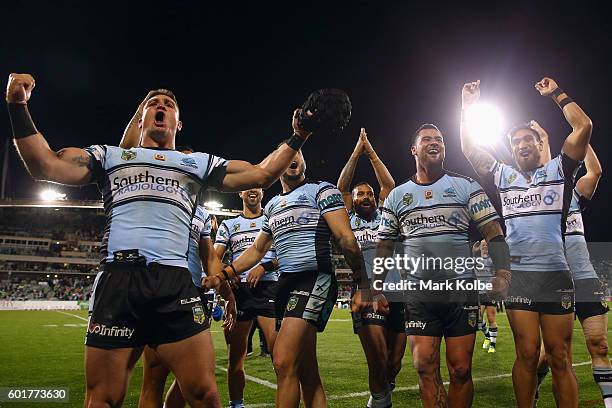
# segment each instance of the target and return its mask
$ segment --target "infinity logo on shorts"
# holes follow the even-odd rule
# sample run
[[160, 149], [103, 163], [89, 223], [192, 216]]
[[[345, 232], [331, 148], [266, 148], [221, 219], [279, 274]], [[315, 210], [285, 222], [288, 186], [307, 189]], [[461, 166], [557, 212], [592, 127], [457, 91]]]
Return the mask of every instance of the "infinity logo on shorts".
[[125, 337], [131, 339], [135, 329], [131, 329], [127, 327], [123, 327], [113, 326], [109, 327], [103, 324], [94, 323], [90, 323], [87, 330], [90, 333], [108, 337]]
[[407, 328], [419, 328], [424, 331], [427, 324], [426, 322], [418, 321], [406, 321], [405, 326]]

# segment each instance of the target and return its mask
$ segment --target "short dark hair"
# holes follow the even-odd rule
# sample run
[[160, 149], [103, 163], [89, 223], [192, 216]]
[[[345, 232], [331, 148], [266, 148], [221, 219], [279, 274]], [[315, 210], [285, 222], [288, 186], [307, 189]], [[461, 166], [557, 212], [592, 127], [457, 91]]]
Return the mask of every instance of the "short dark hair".
[[435, 125], [430, 123], [424, 123], [419, 126], [416, 130], [412, 136], [411, 141], [411, 145], [409, 146], [414, 146], [419, 135], [420, 131], [424, 130], [425, 129], [432, 129], [436, 130], [441, 133], [442, 133], [439, 128]]
[[161, 88], [159, 89], [153, 90], [151, 96], [148, 98], [151, 98], [158, 95], [164, 95], [170, 97], [177, 105], [178, 107], [178, 102], [176, 96], [171, 90]]
[[366, 185], [372, 188], [372, 187], [368, 182], [364, 181], [357, 182], [359, 183], [354, 184], [351, 190], [351, 192], [357, 188], [358, 187], [364, 185]]
[[187, 150], [194, 152], [196, 151], [191, 147], [187, 145], [183, 145], [179, 146], [176, 146], [176, 149], [174, 149], [181, 152]]
[[528, 130], [533, 133], [537, 141], [540, 142], [541, 138], [538, 132], [531, 127], [529, 123], [522, 123], [512, 127], [508, 132], [507, 134], [510, 145], [512, 142], [512, 136], [517, 132], [520, 130]]

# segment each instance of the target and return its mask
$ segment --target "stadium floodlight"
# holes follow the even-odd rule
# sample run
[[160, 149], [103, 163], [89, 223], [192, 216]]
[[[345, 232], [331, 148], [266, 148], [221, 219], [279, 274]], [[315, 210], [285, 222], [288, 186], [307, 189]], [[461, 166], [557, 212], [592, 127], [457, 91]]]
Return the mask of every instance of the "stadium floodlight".
[[500, 112], [493, 104], [479, 102], [469, 107], [465, 113], [465, 122], [472, 138], [480, 145], [494, 145], [500, 137], [502, 132], [503, 120]]
[[66, 194], [58, 192], [54, 190], [50, 189], [45, 189], [47, 190], [43, 190], [40, 194], [40, 198], [44, 201], [53, 201], [66, 199]]
[[208, 202], [204, 202], [204, 206], [211, 209], [220, 209], [224, 206], [222, 204], [216, 201], [206, 201]]

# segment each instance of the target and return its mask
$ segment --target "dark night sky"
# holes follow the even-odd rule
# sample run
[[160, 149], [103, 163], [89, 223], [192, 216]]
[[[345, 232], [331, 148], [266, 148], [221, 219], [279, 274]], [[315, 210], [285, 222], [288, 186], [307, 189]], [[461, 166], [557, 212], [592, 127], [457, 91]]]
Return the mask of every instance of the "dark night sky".
[[[447, 169], [475, 176], [459, 149], [458, 133], [461, 85], [468, 80], [481, 79], [482, 98], [497, 104], [503, 110], [506, 126], [536, 118], [550, 133], [555, 154], [570, 129], [557, 107], [532, 87], [544, 75], [554, 78], [581, 106], [595, 123], [592, 142], [604, 167], [604, 178], [585, 219], [589, 240], [608, 241], [609, 217], [605, 216], [612, 190], [606, 171], [611, 158], [609, 141], [612, 118], [610, 113], [612, 28], [609, 13], [601, 7], [574, 2], [568, 7], [555, 3], [496, 6], [497, 10], [464, 2], [450, 7], [438, 2], [430, 6], [373, 5], [380, 2], [321, 3], [301, 2], [279, 8], [261, 4], [245, 6], [234, 3], [222, 8], [204, 2], [126, 3], [96, 6], [76, 2], [61, 6], [55, 2], [12, 2], [3, 5], [3, 25], [0, 29], [0, 73], [4, 79], [11, 72], [29, 72], [38, 82], [30, 103], [33, 119], [53, 148], [117, 143], [126, 124], [148, 89], [162, 87], [173, 89], [178, 96], [184, 128], [176, 141], [219, 156], [258, 162], [283, 138], [290, 134], [290, 114], [314, 88], [339, 87], [349, 92], [354, 106], [352, 124], [344, 134], [333, 140], [310, 139], [304, 151], [310, 177], [334, 182], [355, 144], [361, 126], [366, 127], [372, 143], [398, 183], [410, 176], [415, 169], [408, 147], [408, 137], [421, 122], [436, 122], [446, 136]], [[12, 150], [9, 192], [14, 197], [34, 196], [42, 187], [31, 181]], [[362, 158], [355, 178], [376, 181], [368, 163]], [[95, 187], [66, 190], [69, 197], [98, 197]], [[0, 126], [8, 138], [10, 131], [7, 115], [0, 115]], [[239, 205], [232, 196], [220, 196], [223, 203]], [[280, 190], [277, 185], [267, 196]]]

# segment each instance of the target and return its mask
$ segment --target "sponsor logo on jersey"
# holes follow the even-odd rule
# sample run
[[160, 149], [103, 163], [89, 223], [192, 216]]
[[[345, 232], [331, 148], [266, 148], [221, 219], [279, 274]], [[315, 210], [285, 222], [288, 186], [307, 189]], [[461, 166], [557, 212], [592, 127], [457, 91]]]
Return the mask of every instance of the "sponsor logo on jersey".
[[129, 161], [135, 159], [137, 155], [137, 153], [136, 152], [127, 150], [123, 150], [121, 155], [121, 159], [125, 161]]
[[506, 180], [507, 184], [511, 184], [516, 180], [517, 176], [517, 175], [514, 171]]
[[450, 187], [444, 190], [443, 198], [444, 197], [446, 198], [451, 197], [456, 197], [457, 195], [456, 190], [452, 187]]
[[160, 161], [166, 161], [166, 157], [162, 154], [157, 153], [154, 155], [154, 159]]
[[194, 159], [190, 157], [185, 157], [180, 160], [180, 164], [183, 165], [191, 167], [197, 169], [198, 167], [196, 163], [195, 159]]
[[145, 184], [149, 185], [149, 189], [154, 190], [158, 189], [154, 185], [161, 187], [163, 191], [163, 186], [169, 186], [177, 189], [181, 189], [180, 182], [173, 178], [151, 175], [147, 169], [144, 173], [122, 177], [118, 176], [112, 179], [113, 190], [118, 190], [127, 187], [139, 184]]
[[448, 220], [448, 224], [455, 227], [464, 222], [463, 216], [460, 212], [454, 211], [450, 216]]
[[413, 227], [418, 226], [424, 226], [430, 228], [443, 225], [446, 223], [446, 219], [444, 215], [426, 216], [422, 214], [412, 218], [408, 218], [403, 221], [404, 225]]
[[492, 207], [490, 200], [488, 198], [484, 197], [481, 200], [475, 203], [470, 206], [470, 212], [474, 215], [482, 211], [484, 211]]
[[553, 190], [548, 190], [545, 195], [543, 200], [545, 204], [551, 206], [556, 200], [557, 202], [560, 198], [560, 194]]
[[291, 311], [295, 309], [297, 305], [299, 300], [297, 296], [292, 296], [288, 301], [286, 309], [287, 311]]
[[336, 193], [328, 196], [319, 201], [318, 206], [321, 210], [322, 210], [335, 204], [342, 203], [343, 203], [342, 197], [340, 193]]
[[234, 249], [240, 248], [244, 246], [248, 246], [252, 244], [255, 240], [255, 236], [243, 236], [245, 237], [239, 239], [232, 242], [233, 244]]
[[561, 298], [561, 306], [566, 310], [568, 310], [572, 305], [572, 296], [568, 294], [563, 294]]
[[425, 199], [433, 199], [433, 190], [426, 190], [425, 193]]
[[192, 307], [192, 311], [194, 322], [201, 325], [205, 323], [206, 317], [203, 306], [199, 304]]
[[403, 195], [402, 202], [405, 204], [403, 205], [410, 206], [413, 202], [413, 197], [412, 193], [407, 193]]

